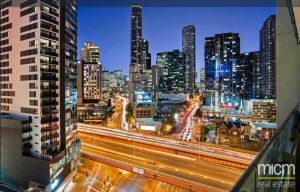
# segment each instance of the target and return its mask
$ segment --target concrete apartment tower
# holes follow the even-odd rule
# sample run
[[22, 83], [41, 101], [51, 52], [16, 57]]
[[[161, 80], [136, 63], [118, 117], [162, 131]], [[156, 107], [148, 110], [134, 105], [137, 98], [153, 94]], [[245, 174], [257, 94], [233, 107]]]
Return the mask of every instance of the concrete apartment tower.
[[[80, 154], [80, 142], [77, 137], [76, 116], [76, 104], [77, 100], [76, 75], [77, 19], [77, 0], [55, 0], [51, 1], [39, 0], [2, 0], [1, 5], [1, 67], [1, 176], [1, 182], [19, 189], [24, 189], [36, 185], [42, 186], [49, 191], [53, 191], [68, 174], [78, 166]], [[17, 169], [16, 165], [23, 165]]]
[[99, 61], [99, 55], [100, 49], [96, 46], [91, 43], [85, 43], [84, 47], [81, 50], [81, 60], [77, 66], [77, 70], [78, 80], [77, 84], [78, 90], [78, 105], [87, 104], [92, 104], [99, 103], [101, 99], [101, 73], [102, 69], [101, 65]]

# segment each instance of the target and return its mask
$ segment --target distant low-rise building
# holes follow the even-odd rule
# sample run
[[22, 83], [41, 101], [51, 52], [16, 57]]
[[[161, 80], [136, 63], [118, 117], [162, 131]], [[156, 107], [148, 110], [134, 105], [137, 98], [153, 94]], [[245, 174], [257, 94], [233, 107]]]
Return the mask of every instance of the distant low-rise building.
[[235, 147], [240, 147], [241, 143], [241, 132], [240, 128], [239, 128], [235, 126], [233, 126], [233, 127], [229, 129], [228, 133], [229, 145]]
[[84, 123], [95, 124], [101, 124], [105, 123], [105, 114], [107, 110], [108, 107], [104, 106], [97, 106], [93, 105], [89, 106], [85, 105], [87, 106], [77, 106], [77, 116], [78, 122]]
[[259, 102], [253, 102], [253, 116], [252, 120], [255, 122], [275, 122], [276, 118], [276, 104], [273, 102], [263, 102], [257, 101]]
[[230, 127], [228, 124], [227, 126], [224, 122], [218, 129], [217, 127], [217, 136], [218, 144], [226, 144], [235, 147], [240, 147], [241, 143], [241, 129], [233, 124], [232, 122]]
[[160, 131], [162, 126], [162, 122], [153, 120], [153, 118], [136, 118], [136, 125], [138, 129], [144, 132], [156, 132]]
[[151, 103], [139, 103], [139, 105], [138, 103], [134, 109], [134, 116], [137, 118], [142, 118], [153, 117], [153, 116], [155, 112], [154, 108]]
[[229, 142], [228, 138], [228, 134], [229, 128], [224, 124], [223, 124], [218, 128], [217, 129], [217, 136], [218, 144], [228, 144]]
[[266, 123], [256, 122], [252, 122], [251, 125], [253, 128], [256, 135], [262, 140], [268, 140], [276, 133], [277, 127], [277, 123]]
[[248, 125], [244, 126], [241, 126], [241, 139], [246, 140], [250, 140], [251, 136], [251, 129], [252, 127]]
[[164, 100], [177, 101], [182, 102], [187, 101], [189, 97], [188, 94], [181, 93], [175, 94], [171, 94], [159, 92], [158, 95], [158, 99], [160, 100]]

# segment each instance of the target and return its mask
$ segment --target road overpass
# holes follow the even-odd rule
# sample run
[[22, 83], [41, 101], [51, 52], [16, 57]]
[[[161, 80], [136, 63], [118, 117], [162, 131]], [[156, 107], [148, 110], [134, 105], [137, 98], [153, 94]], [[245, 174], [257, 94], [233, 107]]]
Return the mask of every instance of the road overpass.
[[100, 136], [83, 133], [78, 133], [82, 143], [82, 156], [86, 158], [120, 168], [129, 171], [133, 172], [167, 183], [178, 186], [191, 191], [229, 191], [243, 171], [243, 170], [208, 162], [196, 160], [196, 159], [176, 155], [129, 145], [104, 139]]
[[78, 131], [92, 137], [100, 137], [105, 140], [116, 142], [147, 149], [157, 150], [176, 155], [181, 156], [190, 157], [201, 160], [223, 165], [242, 169], [246, 169], [255, 157], [255, 153], [247, 151], [241, 150], [237, 150], [229, 148], [222, 148], [209, 145], [205, 144], [198, 145], [174, 140], [170, 139], [152, 136], [126, 132], [118, 130], [113, 130], [104, 128], [100, 128], [96, 126], [80, 124], [78, 127]]

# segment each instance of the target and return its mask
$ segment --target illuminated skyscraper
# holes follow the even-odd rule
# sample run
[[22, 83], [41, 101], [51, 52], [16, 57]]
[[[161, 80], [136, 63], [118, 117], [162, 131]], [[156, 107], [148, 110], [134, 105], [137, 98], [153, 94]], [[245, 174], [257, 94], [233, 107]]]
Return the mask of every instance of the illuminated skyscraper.
[[240, 86], [236, 86], [234, 89], [235, 93], [239, 95], [243, 99], [255, 99], [259, 98], [259, 53], [258, 51], [256, 52], [251, 52], [240, 54], [239, 59], [238, 57], [236, 67], [237, 68], [236, 83]]
[[186, 70], [186, 92], [192, 92], [195, 90], [196, 86], [195, 82], [196, 78], [196, 55], [195, 36], [195, 27], [192, 25], [191, 25], [184, 27], [182, 30], [182, 50], [185, 58]]
[[186, 69], [184, 61], [184, 54], [178, 50], [174, 50], [173, 52], [166, 52], [158, 53], [157, 56], [157, 65], [161, 67], [162, 69], [162, 76], [160, 77], [159, 84], [159, 90], [164, 93], [183, 93], [185, 90], [185, 83], [186, 79], [185, 72]]
[[205, 37], [205, 55], [204, 59], [205, 63], [205, 77], [206, 81], [205, 86], [206, 105], [212, 105], [218, 107], [221, 103], [226, 104], [239, 102], [239, 98], [234, 91], [234, 87], [239, 86], [235, 80], [237, 71], [236, 66], [236, 60], [240, 53], [240, 39], [238, 33], [225, 33], [221, 34], [217, 34], [213, 37]]
[[264, 22], [263, 26], [260, 31], [260, 88], [261, 92], [260, 93], [260, 97], [263, 99], [275, 99], [276, 97], [276, 70], [275, 57], [275, 53], [276, 45], [275, 47], [276, 35], [276, 15], [272, 15]]
[[142, 44], [142, 64], [143, 86], [143, 90], [146, 91], [151, 92], [152, 86], [152, 78], [151, 61], [151, 54], [149, 52], [149, 43], [148, 41], [143, 39]]
[[99, 56], [99, 47], [96, 46], [91, 43], [85, 43], [85, 45], [81, 50], [81, 60], [77, 66], [77, 70], [78, 80], [77, 84], [78, 90], [78, 103], [79, 105], [83, 104], [94, 103], [99, 103], [101, 99], [101, 77], [102, 67], [99, 61], [100, 61]]
[[142, 75], [143, 71], [142, 60], [142, 9], [141, 5], [139, 5], [135, 4], [131, 6], [131, 55], [129, 69], [129, 93], [130, 101], [134, 101], [135, 100], [134, 96], [134, 92], [139, 91], [137, 90], [142, 90], [143, 86], [143, 82]]
[[98, 63], [100, 59], [99, 60], [100, 55], [100, 51], [99, 47], [95, 46], [95, 45], [89, 42], [87, 42], [81, 50], [81, 55], [80, 55], [81, 60], [83, 60], [87, 62], [94, 62]]

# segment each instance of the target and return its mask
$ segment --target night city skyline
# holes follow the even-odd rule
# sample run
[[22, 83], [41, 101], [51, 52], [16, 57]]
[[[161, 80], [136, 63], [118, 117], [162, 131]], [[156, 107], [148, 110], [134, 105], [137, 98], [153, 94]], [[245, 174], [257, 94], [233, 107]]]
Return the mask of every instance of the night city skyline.
[[299, 89], [300, 77], [300, 11], [299, 0], [168, 0], [151, 1], [133, 0], [0, 0], [0, 192], [169, 192], [225, 192], [284, 191], [293, 192], [300, 191], [300, 93]]
[[[183, 7], [169, 8], [143, 7], [143, 38], [149, 41], [149, 49], [152, 56], [152, 65], [156, 63], [156, 54], [160, 52], [169, 51], [176, 49], [181, 49], [181, 38], [182, 28], [187, 25], [195, 25], [196, 31], [196, 63], [197, 81], [199, 77], [200, 68], [204, 67], [204, 38], [220, 33], [233, 32], [240, 34], [241, 42], [241, 53], [259, 50], [259, 31], [265, 19], [270, 15], [275, 14], [275, 7], [235, 8], [219, 8], [215, 7], [205, 8], [201, 7], [193, 8]], [[128, 68], [130, 52], [130, 7], [93, 7], [79, 7], [78, 12], [78, 52], [85, 42], [91, 42], [100, 47], [100, 61], [103, 67], [111, 70], [122, 69], [125, 74], [128, 74]], [[98, 18], [96, 19], [88, 19], [90, 18]]]

